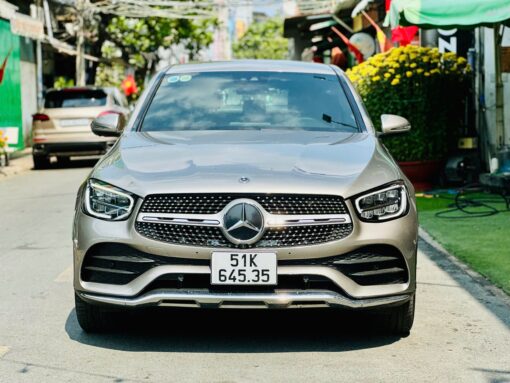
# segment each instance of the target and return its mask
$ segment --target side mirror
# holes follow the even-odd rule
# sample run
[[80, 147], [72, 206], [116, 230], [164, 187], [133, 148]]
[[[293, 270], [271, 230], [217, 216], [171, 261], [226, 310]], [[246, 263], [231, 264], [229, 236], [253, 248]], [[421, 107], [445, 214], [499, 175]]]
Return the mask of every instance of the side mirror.
[[120, 136], [125, 126], [126, 122], [125, 116], [117, 112], [111, 111], [107, 111], [102, 113], [91, 122], [91, 128], [93, 133], [99, 136]]
[[386, 114], [381, 115], [382, 131], [382, 135], [394, 134], [407, 132], [411, 130], [411, 125], [408, 120], [400, 116], [396, 115]]

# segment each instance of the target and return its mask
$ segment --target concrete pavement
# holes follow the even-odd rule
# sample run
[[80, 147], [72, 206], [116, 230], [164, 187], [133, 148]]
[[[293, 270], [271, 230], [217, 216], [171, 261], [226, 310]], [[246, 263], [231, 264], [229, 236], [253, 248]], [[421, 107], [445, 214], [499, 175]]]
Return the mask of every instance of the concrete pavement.
[[14, 153], [12, 159], [11, 157], [9, 166], [0, 167], [0, 182], [6, 178], [11, 176], [20, 174], [29, 170], [33, 168], [32, 151], [30, 147], [19, 152]]
[[80, 330], [75, 318], [72, 286], [71, 225], [76, 189], [90, 170], [86, 167], [56, 168], [45, 171], [31, 171], [0, 181], [0, 382], [121, 382], [125, 381], [156, 382], [190, 381], [221, 382], [287, 381], [292, 382], [410, 382], [510, 382], [510, 307], [433, 249], [421, 243], [419, 255], [417, 310], [415, 325], [409, 338], [400, 339], [363, 330], [372, 325], [343, 314], [328, 312], [202, 312], [166, 311], [158, 313], [145, 312], [133, 318], [135, 323], [113, 334], [87, 335]]

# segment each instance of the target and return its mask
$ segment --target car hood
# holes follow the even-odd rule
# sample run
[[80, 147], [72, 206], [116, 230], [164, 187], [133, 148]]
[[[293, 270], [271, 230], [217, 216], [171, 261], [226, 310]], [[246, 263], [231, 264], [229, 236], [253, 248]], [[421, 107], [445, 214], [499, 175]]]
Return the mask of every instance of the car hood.
[[172, 132], [125, 132], [112, 150], [96, 165], [91, 176], [142, 196], [155, 193], [195, 193], [200, 192], [259, 193], [292, 193], [335, 194], [347, 197], [403, 177], [398, 167], [372, 134], [354, 133], [262, 130], [251, 131], [194, 131]]

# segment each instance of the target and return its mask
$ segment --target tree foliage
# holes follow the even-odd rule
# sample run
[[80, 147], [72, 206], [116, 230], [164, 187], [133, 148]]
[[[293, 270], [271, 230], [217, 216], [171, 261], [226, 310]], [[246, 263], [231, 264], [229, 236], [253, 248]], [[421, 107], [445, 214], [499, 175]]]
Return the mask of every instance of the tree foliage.
[[156, 17], [138, 18], [130, 18], [122, 16], [116, 16], [111, 19], [105, 29], [107, 37], [102, 47], [103, 57], [113, 60], [111, 64], [101, 64], [98, 82], [107, 81], [121, 66], [118, 62], [123, 62], [134, 68], [137, 81], [141, 86], [149, 69], [149, 61], [157, 59], [155, 54], [160, 47], [167, 48], [177, 44], [182, 44], [188, 52], [189, 59], [193, 60], [202, 49], [210, 45], [213, 40], [213, 31], [217, 21], [209, 19], [197, 21], [185, 19], [168, 19]]
[[283, 21], [276, 19], [270, 19], [264, 22], [251, 24], [246, 32], [232, 48], [235, 58], [242, 59], [283, 59], [287, 58], [288, 52], [288, 41], [283, 36]]
[[123, 59], [133, 65], [139, 67], [143, 67], [146, 62], [145, 55], [155, 52], [160, 47], [169, 47], [172, 45], [182, 43], [189, 50], [190, 59], [194, 58], [202, 48], [206, 47], [212, 43], [213, 39], [212, 32], [212, 28], [216, 22], [212, 20], [195, 21], [184, 19], [165, 19], [156, 17], [140, 18], [141, 19], [129, 18], [120, 16], [113, 18], [107, 27], [108, 38], [122, 53]]

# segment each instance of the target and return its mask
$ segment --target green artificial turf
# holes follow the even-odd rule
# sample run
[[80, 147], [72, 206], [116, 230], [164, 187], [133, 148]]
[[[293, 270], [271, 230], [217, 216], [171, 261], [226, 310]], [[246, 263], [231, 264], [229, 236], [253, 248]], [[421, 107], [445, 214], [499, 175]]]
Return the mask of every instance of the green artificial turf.
[[[417, 197], [420, 225], [433, 237], [450, 252], [501, 288], [510, 295], [510, 212], [503, 212], [487, 217], [454, 218], [450, 217], [466, 217], [470, 215], [457, 211], [444, 215], [451, 218], [438, 218], [436, 213], [446, 210], [453, 201], [454, 195], [444, 194], [437, 194], [434, 198]], [[500, 196], [478, 193], [465, 196], [477, 200], [489, 200], [488, 204], [499, 210], [505, 210], [506, 206]], [[470, 212], [481, 212], [488, 211], [487, 207], [468, 207]]]

